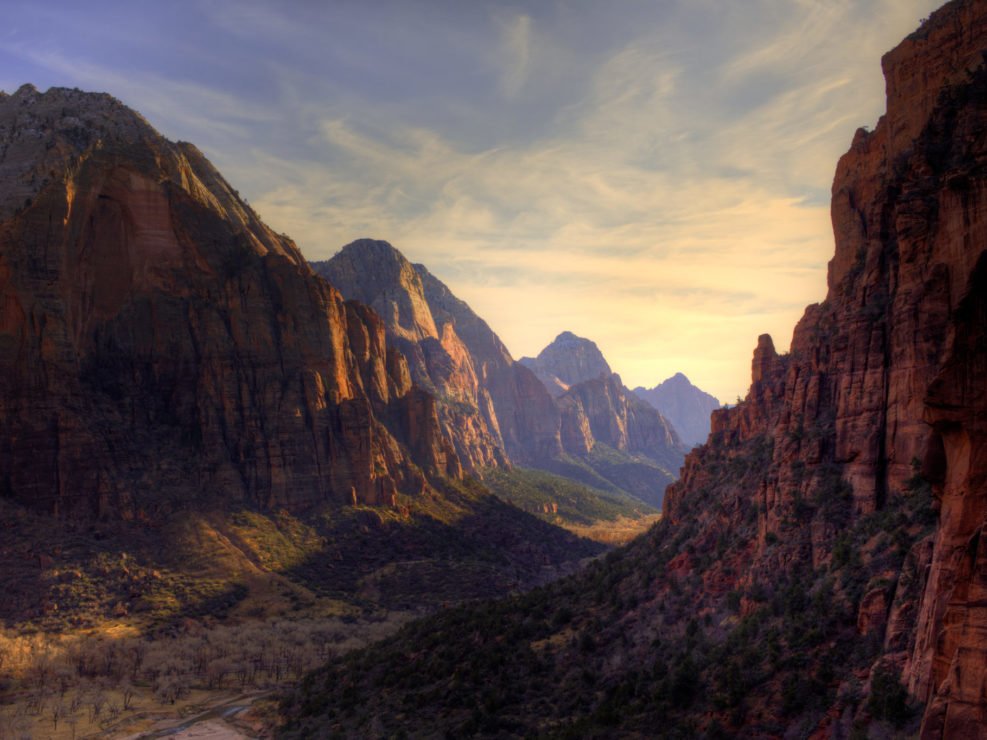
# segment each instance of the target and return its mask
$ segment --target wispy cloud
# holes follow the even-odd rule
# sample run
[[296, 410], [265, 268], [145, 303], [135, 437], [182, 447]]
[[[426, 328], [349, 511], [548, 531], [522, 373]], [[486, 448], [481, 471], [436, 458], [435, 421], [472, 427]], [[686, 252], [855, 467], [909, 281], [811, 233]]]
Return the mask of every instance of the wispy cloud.
[[500, 80], [500, 91], [507, 99], [516, 99], [527, 78], [530, 58], [530, 48], [532, 41], [532, 21], [529, 15], [520, 14], [515, 16], [509, 21], [504, 23], [502, 32], [503, 64]]
[[490, 323], [516, 355], [534, 354], [564, 328], [594, 339], [627, 383], [652, 385], [679, 371], [726, 400], [747, 390], [750, 354], [758, 334], [768, 330], [783, 347], [806, 302], [823, 298], [826, 262], [832, 251], [827, 195], [835, 163], [859, 125], [874, 123], [884, 104], [879, 58], [940, 0], [757, 0], [737, 5], [710, 0], [619, 0], [615, 3], [457, 3], [444, 0], [274, 4], [250, 0], [179, 3], [182, 13], [117, 2], [93, 3], [83, 9], [55, 0], [9, 13], [9, 32], [0, 37], [0, 83], [12, 85], [31, 80], [106, 90], [136, 108], [165, 134], [197, 142], [274, 228], [292, 235], [311, 259], [324, 258], [360, 235], [389, 239], [413, 261], [423, 262]]

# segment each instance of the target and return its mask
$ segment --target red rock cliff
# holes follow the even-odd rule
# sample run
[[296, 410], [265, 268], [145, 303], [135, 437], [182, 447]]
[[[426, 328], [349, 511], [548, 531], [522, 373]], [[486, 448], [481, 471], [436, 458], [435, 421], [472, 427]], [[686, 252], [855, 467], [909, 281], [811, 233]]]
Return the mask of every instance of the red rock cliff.
[[6, 156], [0, 176], [0, 351], [0, 492], [26, 504], [53, 511], [126, 516], [214, 495], [247, 499], [263, 505], [302, 509], [327, 501], [389, 503], [396, 492], [418, 493], [430, 475], [459, 475], [457, 456], [440, 435], [434, 401], [412, 385], [406, 362], [384, 346], [384, 324], [364, 306], [344, 302], [335, 290], [312, 272], [291, 240], [270, 231], [193, 146], [165, 141], [138, 116], [107, 96], [55, 89], [42, 94], [27, 86], [0, 101], [0, 144]]
[[[860, 630], [881, 629], [888, 654], [900, 667], [911, 696], [927, 705], [922, 737], [981, 737], [987, 724], [987, 548], [981, 535], [987, 520], [985, 418], [987, 411], [987, 362], [984, 338], [987, 314], [987, 2], [962, 0], [948, 4], [883, 59], [888, 94], [887, 111], [873, 131], [858, 130], [850, 150], [839, 162], [833, 186], [832, 216], [837, 248], [829, 267], [829, 291], [825, 303], [809, 307], [795, 330], [789, 354], [777, 356], [769, 337], [761, 337], [754, 357], [751, 389], [743, 404], [714, 413], [712, 443], [729, 449], [763, 436], [771, 443], [771, 466], [757, 489], [759, 541], [747, 567], [748, 578], [805, 559], [817, 568], [830, 562], [840, 532], [907, 495], [915, 460], [934, 487], [939, 517], [935, 533], [915, 546], [905, 563], [916, 570], [919, 589], [905, 572], [885, 574], [898, 588], [880, 587], [861, 601]], [[682, 482], [670, 487], [665, 512], [680, 519], [692, 493], [707, 479], [704, 461], [710, 452], [702, 448], [688, 457]], [[835, 477], [849, 486], [846, 519], [815, 516], [807, 526], [796, 524], [807, 501], [817, 501]]]

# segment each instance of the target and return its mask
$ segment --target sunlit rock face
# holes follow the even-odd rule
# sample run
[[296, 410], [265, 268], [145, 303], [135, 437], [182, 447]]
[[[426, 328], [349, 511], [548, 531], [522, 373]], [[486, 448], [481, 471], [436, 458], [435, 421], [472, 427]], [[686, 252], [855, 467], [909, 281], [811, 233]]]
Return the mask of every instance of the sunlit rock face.
[[442, 427], [467, 469], [505, 465], [509, 459], [523, 464], [560, 455], [559, 413], [547, 392], [527, 369], [517, 364], [497, 336], [466, 304], [458, 299], [422, 265], [413, 265], [396, 249], [382, 240], [362, 239], [346, 246], [330, 260], [313, 263], [313, 268], [346, 296], [368, 304], [385, 320], [388, 341], [406, 356], [413, 381], [436, 395]]
[[[985, 424], [987, 420], [987, 176], [983, 167], [987, 157], [987, 2], [951, 2], [883, 59], [888, 92], [887, 112], [872, 132], [860, 129], [837, 167], [831, 208], [837, 248], [829, 267], [829, 292], [824, 304], [810, 306], [796, 328], [789, 354], [778, 355], [769, 336], [760, 337], [753, 361], [751, 390], [742, 405], [713, 412], [711, 444], [731, 446], [764, 435], [772, 444], [772, 471], [757, 490], [760, 538], [748, 574], [807, 558], [817, 567], [829, 562], [839, 530], [824, 523], [806, 529], [804, 540], [789, 527], [796, 502], [812, 500], [835, 471], [853, 488], [848, 504], [854, 521], [905, 495], [915, 460], [934, 487], [939, 512], [935, 535], [915, 545], [907, 561], [923, 582], [911, 589], [912, 575], [893, 573], [897, 589], [866, 594], [860, 605], [859, 630], [882, 634], [913, 697], [927, 704], [922, 737], [975, 737], [987, 726], [987, 551], [981, 533], [987, 521]], [[669, 489], [665, 513], [674, 519], [705, 476], [704, 447], [688, 456], [682, 480]], [[804, 548], [764, 547], [770, 535]]]
[[413, 387], [405, 360], [384, 344], [384, 323], [365, 307], [348, 302], [312, 272], [291, 240], [270, 231], [193, 145], [166, 141], [135, 113], [108, 96], [54, 88], [43, 94], [27, 86], [0, 100], [0, 357], [0, 492], [30, 506], [59, 513], [135, 517], [180, 506], [192, 499], [222, 497], [299, 510], [329, 501], [388, 504], [396, 492], [419, 493], [432, 475], [459, 475], [459, 461], [440, 433], [433, 398]]
[[[601, 442], [617, 450], [644, 454], [665, 463], [674, 470], [680, 465], [684, 449], [678, 435], [657, 410], [636, 397], [624, 387], [618, 374], [609, 374], [574, 384], [556, 400], [563, 411], [563, 444], [567, 450], [578, 451], [585, 445], [591, 446], [594, 441]], [[577, 436], [570, 430], [586, 430]]]
[[587, 456], [599, 442], [623, 455], [643, 454], [663, 467], [666, 473], [651, 468], [648, 475], [661, 475], [661, 480], [631, 482], [627, 476], [615, 483], [627, 486], [652, 504], [660, 506], [662, 490], [680, 466], [684, 450], [679, 438], [660, 413], [629, 393], [611, 370], [594, 344], [565, 331], [540, 357], [566, 379], [555, 399], [533, 370], [516, 361], [486, 323], [422, 265], [413, 265], [396, 249], [384, 241], [361, 239], [343, 248], [330, 260], [313, 263], [313, 268], [345, 295], [375, 308], [388, 325], [387, 341], [406, 355], [413, 381], [436, 396], [442, 427], [467, 469], [511, 463], [553, 469], [562, 455]]

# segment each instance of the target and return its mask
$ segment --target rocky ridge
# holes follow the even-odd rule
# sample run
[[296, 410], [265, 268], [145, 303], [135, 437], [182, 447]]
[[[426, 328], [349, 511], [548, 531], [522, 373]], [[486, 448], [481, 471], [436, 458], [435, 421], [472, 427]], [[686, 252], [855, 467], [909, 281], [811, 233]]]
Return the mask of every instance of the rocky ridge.
[[311, 263], [314, 270], [340, 289], [344, 295], [372, 306], [385, 319], [389, 342], [407, 358], [413, 381], [437, 396], [443, 427], [468, 469], [505, 465], [509, 458], [522, 464], [561, 455], [558, 411], [534, 375], [513, 361], [506, 348], [482, 320], [421, 265], [414, 266], [387, 242], [363, 238], [345, 247], [330, 260]]
[[692, 447], [705, 442], [711, 429], [710, 414], [721, 405], [716, 398], [693, 385], [683, 373], [677, 373], [651, 389], [640, 386], [633, 389], [634, 394], [660, 411], [664, 417], [668, 420], [687, 446]]
[[0, 214], [0, 453], [0, 493], [26, 505], [66, 515], [140, 518], [204, 494], [298, 511], [328, 501], [388, 504], [398, 492], [416, 496], [428, 487], [429, 476], [460, 476], [459, 459], [440, 431], [434, 398], [413, 384], [405, 358], [385, 345], [384, 323], [366, 307], [347, 301], [313, 273], [292, 241], [269, 230], [196, 148], [163, 139], [142, 118], [108, 96], [55, 88], [43, 93], [27, 85], [0, 100]]
[[[565, 330], [535, 358], [522, 358], [521, 362], [531, 369], [555, 397], [562, 414], [561, 429], [563, 448], [572, 455], [588, 455], [599, 442], [617, 451], [640, 455], [655, 461], [667, 471], [679, 469], [685, 448], [677, 431], [656, 408], [643, 401], [624, 386], [619, 375], [613, 372], [595, 343]], [[661, 507], [663, 499], [640, 490], [638, 495], [656, 507]]]
[[[978, 736], [987, 723], [986, 623], [978, 607], [984, 574], [981, 532], [987, 521], [983, 485], [987, 469], [984, 453], [985, 359], [982, 341], [987, 269], [987, 180], [985, 176], [987, 115], [987, 4], [979, 0], [950, 2], [882, 59], [888, 91], [887, 111], [873, 131], [857, 130], [851, 148], [838, 164], [833, 186], [832, 215], [837, 248], [829, 267], [827, 300], [809, 307], [794, 332], [790, 353], [778, 356], [769, 337], [761, 337], [754, 355], [751, 389], [743, 404], [713, 413], [711, 445], [732, 446], [763, 436], [773, 444], [772, 469], [758, 487], [759, 535], [742, 583], [753, 584], [756, 574], [803, 559], [816, 568], [833, 562], [842, 526], [817, 513], [807, 527], [792, 527], [803, 501], [819, 501], [836, 480], [846, 487], [847, 525], [894, 506], [913, 489], [916, 469], [933, 485], [938, 522], [934, 533], [914, 544], [900, 570], [889, 570], [881, 576], [892, 585], [878, 585], [860, 601], [860, 629], [876, 629], [909, 694], [927, 707], [921, 737]], [[682, 480], [669, 489], [667, 515], [682, 522], [682, 511], [705, 476], [703, 448], [687, 457]], [[876, 623], [869, 615], [877, 599]], [[774, 537], [785, 546], [768, 547]]]

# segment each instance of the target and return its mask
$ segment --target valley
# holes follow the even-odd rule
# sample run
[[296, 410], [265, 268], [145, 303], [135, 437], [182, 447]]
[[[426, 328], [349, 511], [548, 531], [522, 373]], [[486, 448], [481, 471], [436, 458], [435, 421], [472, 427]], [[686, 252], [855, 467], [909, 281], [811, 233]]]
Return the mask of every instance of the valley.
[[678, 373], [654, 387], [627, 388], [594, 341], [564, 328], [537, 356], [515, 359], [491, 327], [427, 268], [382, 239], [357, 238], [328, 260], [309, 261], [290, 238], [271, 229], [194, 144], [171, 141], [110, 94], [26, 85], [0, 99], [0, 740], [167, 737], [350, 737], [987, 738], [987, 544], [987, 353], [987, 2], [951, 0], [882, 58], [888, 109], [872, 129], [859, 128], [836, 167], [831, 208], [835, 246], [823, 301], [807, 306], [786, 352], [766, 333], [756, 338], [746, 396], [726, 407]]

